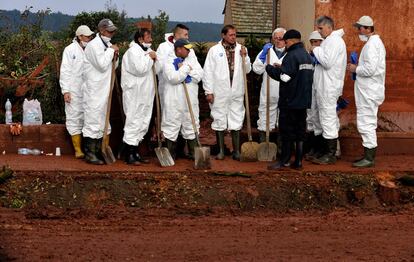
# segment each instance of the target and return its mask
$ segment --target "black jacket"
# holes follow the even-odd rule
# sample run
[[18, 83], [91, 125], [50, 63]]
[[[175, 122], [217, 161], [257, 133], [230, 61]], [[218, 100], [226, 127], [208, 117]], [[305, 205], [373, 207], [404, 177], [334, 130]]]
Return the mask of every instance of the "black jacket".
[[[284, 109], [306, 109], [311, 107], [312, 91], [313, 75], [314, 69], [311, 57], [305, 49], [302, 43], [297, 43], [289, 47], [286, 55], [283, 60], [281, 67], [275, 67], [271, 65], [266, 65], [266, 71], [270, 77], [280, 82], [279, 98], [278, 107]], [[280, 79], [283, 74], [287, 75], [291, 78], [287, 83]]]

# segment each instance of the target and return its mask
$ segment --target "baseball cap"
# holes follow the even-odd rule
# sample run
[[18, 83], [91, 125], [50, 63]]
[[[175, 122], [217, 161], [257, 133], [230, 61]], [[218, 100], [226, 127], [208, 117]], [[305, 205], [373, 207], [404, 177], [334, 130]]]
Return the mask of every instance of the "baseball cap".
[[78, 27], [75, 33], [77, 37], [82, 35], [86, 36], [90, 36], [95, 33], [89, 29], [91, 28], [89, 28], [89, 27], [85, 25], [82, 25]]
[[175, 48], [180, 47], [185, 47], [187, 49], [191, 49], [193, 48], [192, 44], [187, 40], [189, 39], [182, 38], [175, 41], [174, 46]]
[[117, 30], [117, 28], [114, 24], [110, 19], [105, 18], [100, 21], [98, 25], [98, 29], [103, 29], [107, 31], [112, 32], [116, 30]]
[[300, 32], [294, 29], [290, 29], [292, 30], [288, 30], [285, 34], [284, 33], [283, 40], [294, 39], [301, 39], [301, 35]]
[[355, 27], [366, 26], [374, 26], [374, 24], [373, 19], [369, 16], [363, 16], [355, 23], [354, 24]]

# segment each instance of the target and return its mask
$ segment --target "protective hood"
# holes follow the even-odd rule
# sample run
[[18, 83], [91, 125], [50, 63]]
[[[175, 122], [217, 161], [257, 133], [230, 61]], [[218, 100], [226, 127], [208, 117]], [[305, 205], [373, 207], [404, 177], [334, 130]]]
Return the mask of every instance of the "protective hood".
[[344, 30], [343, 29], [339, 29], [334, 31], [333, 30], [332, 35], [336, 35], [342, 38], [345, 34]]

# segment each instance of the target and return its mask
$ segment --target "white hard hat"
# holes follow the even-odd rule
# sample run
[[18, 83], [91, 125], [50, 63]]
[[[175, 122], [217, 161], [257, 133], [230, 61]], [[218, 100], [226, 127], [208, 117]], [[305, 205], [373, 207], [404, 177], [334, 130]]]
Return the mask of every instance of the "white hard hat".
[[324, 40], [318, 31], [314, 31], [310, 34], [309, 39], [310, 40]]
[[369, 16], [363, 16], [353, 25], [357, 27], [362, 26], [374, 26], [374, 24], [373, 19]]
[[86, 36], [90, 36], [95, 33], [89, 29], [91, 28], [89, 28], [89, 27], [85, 25], [82, 25], [78, 27], [75, 34], [77, 35], [75, 36], [79, 36], [83, 35]]

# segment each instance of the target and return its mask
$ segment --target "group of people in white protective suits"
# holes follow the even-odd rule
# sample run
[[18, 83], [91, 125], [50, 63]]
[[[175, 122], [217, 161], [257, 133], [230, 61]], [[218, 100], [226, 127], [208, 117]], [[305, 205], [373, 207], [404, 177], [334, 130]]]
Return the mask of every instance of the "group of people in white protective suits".
[[[122, 59], [121, 72], [121, 85], [123, 93], [123, 108], [126, 116], [123, 141], [126, 147], [126, 164], [137, 165], [148, 162], [138, 154], [137, 149], [147, 132], [151, 123], [157, 76], [162, 113], [161, 131], [167, 147], [175, 159], [178, 135], [187, 141], [189, 157], [193, 159], [196, 142], [183, 85], [186, 85], [194, 113], [197, 131], [199, 127], [198, 83], [202, 80], [206, 98], [210, 106], [213, 121], [211, 127], [215, 131], [219, 150], [216, 159], [225, 159], [224, 133], [230, 130], [233, 148], [232, 159], [240, 160], [240, 133], [245, 118], [244, 95], [244, 74], [253, 71], [264, 76], [260, 96], [258, 127], [260, 141], [265, 141], [266, 119], [266, 65], [280, 66], [287, 52], [284, 39], [285, 29], [277, 27], [272, 36], [272, 42], [265, 45], [252, 65], [246, 48], [236, 42], [236, 28], [231, 25], [224, 26], [221, 32], [222, 40], [209, 49], [203, 69], [198, 61], [188, 37], [189, 28], [179, 23], [160, 45], [155, 53], [151, 48], [152, 39], [150, 30], [142, 29], [138, 31]], [[312, 46], [309, 51], [314, 67], [312, 94], [312, 104], [308, 110], [307, 125], [312, 147], [306, 158], [317, 164], [335, 164], [339, 125], [337, 102], [342, 93], [346, 69], [355, 74], [355, 98], [357, 110], [357, 127], [362, 137], [365, 156], [352, 164], [357, 167], [373, 167], [377, 147], [376, 134], [378, 108], [384, 100], [385, 62], [385, 48], [379, 36], [375, 34], [373, 20], [367, 16], [362, 17], [354, 24], [361, 40], [367, 42], [362, 50], [357, 63], [347, 64], [347, 55], [343, 29], [334, 30], [334, 22], [331, 17], [323, 16], [316, 20], [317, 31], [312, 32], [309, 40]], [[75, 156], [93, 164], [103, 164], [100, 149], [103, 136], [113, 61], [118, 65], [118, 47], [110, 42], [117, 29], [111, 20], [103, 19], [98, 25], [99, 33], [92, 39], [93, 32], [85, 25], [79, 26], [73, 43], [64, 50], [61, 68], [60, 82], [65, 101], [66, 125], [75, 149]], [[270, 130], [278, 126], [279, 81], [270, 78]], [[290, 77], [279, 79], [288, 82]], [[289, 166], [283, 163], [280, 167]]]

